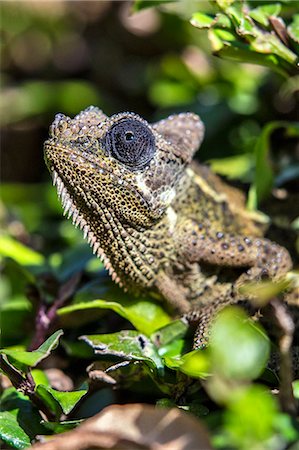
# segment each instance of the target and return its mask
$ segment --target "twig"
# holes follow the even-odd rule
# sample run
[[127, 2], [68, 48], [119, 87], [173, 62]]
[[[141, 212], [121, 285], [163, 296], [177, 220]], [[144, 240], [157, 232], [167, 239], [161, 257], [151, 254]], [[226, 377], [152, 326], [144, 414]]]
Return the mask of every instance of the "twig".
[[57, 310], [69, 299], [74, 292], [79, 281], [81, 277], [81, 273], [76, 273], [73, 277], [68, 280], [59, 290], [57, 297], [51, 306], [47, 308], [46, 302], [40, 292], [36, 293], [39, 297], [39, 305], [35, 321], [35, 333], [30, 344], [29, 349], [31, 351], [37, 349], [45, 340], [46, 336], [56, 317]]
[[284, 411], [292, 415], [296, 415], [297, 405], [293, 394], [292, 383], [292, 364], [291, 347], [293, 339], [294, 328], [294, 324], [285, 304], [284, 304], [277, 299], [273, 299], [270, 303], [274, 313], [274, 316], [280, 328], [281, 334], [279, 338], [280, 366], [280, 382], [279, 397], [282, 409]]
[[9, 378], [12, 384], [16, 389], [29, 397], [32, 402], [45, 416], [49, 421], [55, 420], [55, 416], [48, 408], [38, 396], [35, 391], [35, 383], [32, 376], [29, 371], [25, 376], [14, 367], [8, 362], [4, 355], [0, 355], [0, 366], [2, 370]]
[[289, 43], [287, 30], [285, 25], [281, 18], [273, 16], [270, 16], [269, 19], [268, 19], [274, 31], [279, 38], [284, 44], [285, 46], [289, 47]]

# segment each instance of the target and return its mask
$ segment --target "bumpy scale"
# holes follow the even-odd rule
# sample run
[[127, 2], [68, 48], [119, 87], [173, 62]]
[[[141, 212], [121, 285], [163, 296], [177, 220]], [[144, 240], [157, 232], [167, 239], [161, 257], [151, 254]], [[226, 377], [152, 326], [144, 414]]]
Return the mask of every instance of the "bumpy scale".
[[195, 340], [196, 348], [206, 342], [208, 324], [217, 311], [226, 305], [245, 300], [239, 292], [239, 288], [245, 280], [256, 279], [264, 275], [276, 280], [292, 268], [291, 258], [285, 248], [262, 237], [265, 227], [260, 215], [246, 211], [242, 193], [226, 184], [206, 167], [192, 162], [193, 155], [200, 145], [204, 134], [204, 126], [198, 116], [192, 113], [175, 115], [151, 125], [134, 113], [120, 113], [109, 118], [97, 107], [89, 107], [72, 119], [59, 113], [50, 128], [50, 136], [45, 145], [45, 157], [67, 217], [72, 219], [75, 225], [80, 227], [95, 253], [101, 258], [113, 279], [125, 289], [138, 293], [148, 291], [165, 300], [179, 313], [199, 323]]

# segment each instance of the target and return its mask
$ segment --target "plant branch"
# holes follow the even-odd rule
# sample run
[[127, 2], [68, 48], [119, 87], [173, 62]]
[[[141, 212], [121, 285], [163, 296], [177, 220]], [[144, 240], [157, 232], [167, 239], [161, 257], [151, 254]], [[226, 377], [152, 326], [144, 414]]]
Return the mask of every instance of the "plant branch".
[[294, 324], [285, 304], [284, 304], [277, 299], [273, 299], [270, 303], [274, 313], [274, 316], [280, 328], [281, 334], [279, 338], [280, 368], [280, 385], [279, 396], [282, 410], [292, 415], [296, 416], [297, 405], [293, 394], [292, 383], [292, 362], [291, 347], [293, 339], [294, 328]]
[[72, 296], [76, 288], [81, 277], [81, 273], [77, 273], [72, 277], [64, 284], [60, 288], [57, 297], [51, 306], [47, 307], [45, 300], [40, 292], [37, 292], [39, 303], [38, 310], [36, 315], [35, 324], [35, 333], [30, 344], [29, 349], [31, 351], [37, 349], [45, 340], [49, 330], [51, 327], [56, 317], [57, 310]]
[[3, 372], [8, 376], [12, 384], [16, 389], [29, 397], [32, 402], [45, 416], [48, 421], [55, 420], [55, 416], [48, 408], [38, 396], [35, 391], [35, 383], [32, 376], [29, 371], [25, 376], [13, 366], [9, 362], [4, 355], [0, 355], [0, 367]]

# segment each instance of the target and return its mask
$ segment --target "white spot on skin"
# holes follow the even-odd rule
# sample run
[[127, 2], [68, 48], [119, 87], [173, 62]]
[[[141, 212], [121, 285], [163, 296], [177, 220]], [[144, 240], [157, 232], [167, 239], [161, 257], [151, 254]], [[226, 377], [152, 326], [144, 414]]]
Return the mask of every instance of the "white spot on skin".
[[171, 234], [174, 232], [175, 227], [177, 220], [177, 215], [173, 208], [172, 207], [168, 207], [166, 211], [167, 217], [168, 217], [169, 225], [169, 230]]
[[187, 168], [186, 171], [188, 175], [189, 175], [192, 179], [195, 175], [194, 171], [190, 168]]
[[144, 181], [144, 177], [143, 174], [138, 174], [136, 177], [137, 185], [139, 189], [145, 196], [149, 196], [150, 195], [150, 191], [148, 187], [146, 185]]
[[[163, 192], [160, 194], [159, 199], [161, 203], [165, 206], [169, 206], [175, 197], [176, 196], [176, 192], [174, 188], [170, 188], [172, 189], [167, 189]], [[151, 191], [150, 189], [146, 184], [144, 180], [144, 176], [143, 174], [139, 174], [136, 176], [136, 180], [138, 188], [145, 198], [150, 198], [151, 196]]]
[[166, 204], [166, 206], [169, 206], [172, 202], [176, 195], [176, 192], [174, 188], [170, 188], [172, 189], [167, 189], [166, 191], [161, 194], [160, 199], [162, 202]]

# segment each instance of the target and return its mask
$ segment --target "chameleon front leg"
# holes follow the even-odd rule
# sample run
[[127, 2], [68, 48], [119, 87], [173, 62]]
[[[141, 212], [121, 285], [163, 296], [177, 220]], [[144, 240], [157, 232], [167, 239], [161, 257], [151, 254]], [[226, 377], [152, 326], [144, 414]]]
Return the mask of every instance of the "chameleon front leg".
[[236, 293], [233, 285], [228, 283], [224, 286], [215, 286], [211, 289], [213, 294], [209, 296], [209, 301], [205, 304], [203, 303], [200, 308], [196, 308], [184, 315], [183, 318], [191, 327], [195, 329], [193, 344], [193, 349], [202, 348], [206, 346], [208, 342], [210, 329], [212, 321], [214, 320], [218, 312], [219, 312], [226, 306], [237, 302], [241, 299]]
[[199, 348], [205, 346], [207, 342], [211, 322], [217, 313], [227, 305], [246, 300], [237, 290], [247, 280], [259, 279], [264, 274], [273, 279], [281, 278], [292, 266], [291, 259], [287, 250], [275, 243], [263, 238], [248, 237], [235, 234], [230, 234], [205, 228], [191, 220], [179, 227], [178, 236], [178, 249], [182, 259], [192, 263], [204, 263], [234, 267], [245, 267], [250, 268], [234, 282], [221, 287], [213, 286], [210, 291], [203, 294], [208, 300], [206, 304], [203, 300], [200, 307], [185, 315], [185, 319], [191, 324], [197, 324], [194, 340], [194, 348]]
[[292, 267], [292, 262], [289, 254], [286, 249], [271, 241], [265, 238], [250, 237], [227, 233], [210, 229], [194, 221], [190, 220], [178, 228], [178, 250], [183, 258], [190, 262], [203, 262], [219, 266], [240, 267], [256, 268], [260, 270], [252, 273], [260, 273], [268, 276], [273, 279], [279, 278], [289, 271]]

